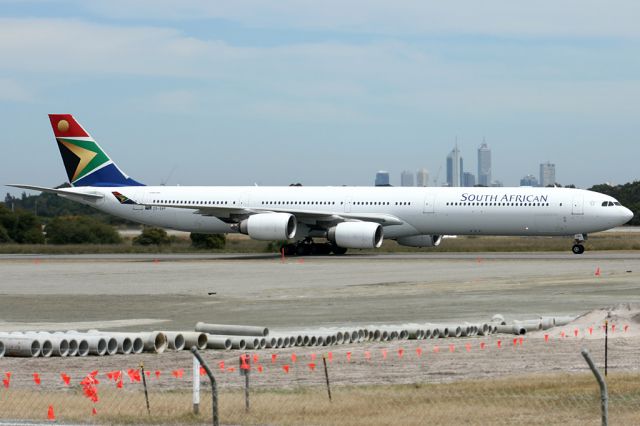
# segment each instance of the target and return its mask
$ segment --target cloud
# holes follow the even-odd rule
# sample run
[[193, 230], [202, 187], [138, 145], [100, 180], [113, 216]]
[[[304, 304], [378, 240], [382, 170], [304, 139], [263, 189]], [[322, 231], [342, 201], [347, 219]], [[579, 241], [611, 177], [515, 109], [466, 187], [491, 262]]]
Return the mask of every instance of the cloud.
[[223, 19], [247, 26], [261, 28], [348, 32], [355, 33], [406, 36], [444, 34], [449, 35], [478, 35], [506, 37], [640, 37], [640, 30], [636, 18], [640, 12], [640, 3], [630, 0], [607, 2], [592, 0], [584, 0], [520, 2], [508, 0], [488, 0], [480, 2], [474, 0], [442, 1], [398, 0], [391, 3], [384, 0], [359, 0], [346, 2], [337, 0], [318, 1], [312, 0], [283, 0], [267, 2], [260, 0], [224, 0], [220, 1], [196, 0], [143, 0], [132, 2], [125, 0], [99, 0], [88, 2], [79, 2], [78, 7], [88, 8], [100, 16], [146, 20]]

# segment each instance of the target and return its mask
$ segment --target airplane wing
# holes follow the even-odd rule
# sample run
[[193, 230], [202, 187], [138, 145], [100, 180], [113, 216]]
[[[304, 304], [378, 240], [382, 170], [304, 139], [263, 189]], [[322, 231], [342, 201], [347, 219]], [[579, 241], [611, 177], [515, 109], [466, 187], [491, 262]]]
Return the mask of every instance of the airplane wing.
[[7, 184], [7, 186], [30, 190], [42, 192], [51, 193], [61, 196], [66, 197], [75, 197], [84, 199], [89, 200], [96, 200], [104, 197], [104, 195], [99, 193], [85, 192], [79, 192], [76, 190], [70, 190], [66, 188], [51, 188], [31, 185], [15, 184]]
[[326, 211], [316, 211], [300, 209], [270, 208], [245, 208], [234, 206], [222, 206], [167, 204], [146, 203], [143, 205], [177, 208], [195, 210], [197, 214], [216, 217], [224, 221], [238, 221], [244, 219], [253, 214], [270, 213], [289, 213], [295, 216], [298, 222], [313, 225], [327, 226], [346, 221], [365, 221], [378, 223], [383, 226], [400, 225], [405, 223], [395, 216], [387, 214], [367, 213], [338, 213]]

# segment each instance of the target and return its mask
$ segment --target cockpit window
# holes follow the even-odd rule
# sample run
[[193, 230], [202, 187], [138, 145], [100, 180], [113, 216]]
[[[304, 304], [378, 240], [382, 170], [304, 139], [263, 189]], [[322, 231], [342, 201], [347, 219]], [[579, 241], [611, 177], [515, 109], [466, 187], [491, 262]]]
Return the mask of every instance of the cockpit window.
[[621, 206], [621, 203], [616, 201], [615, 203], [614, 201], [614, 205], [619, 206]]
[[606, 202], [605, 200], [603, 203], [602, 201], [602, 206], [607, 206], [608, 204], [607, 200]]

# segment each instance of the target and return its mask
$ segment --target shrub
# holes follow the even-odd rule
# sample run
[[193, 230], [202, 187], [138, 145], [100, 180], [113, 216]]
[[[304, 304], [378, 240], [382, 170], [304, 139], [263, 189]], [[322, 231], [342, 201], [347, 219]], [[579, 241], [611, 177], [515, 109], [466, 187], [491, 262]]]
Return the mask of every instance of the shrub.
[[11, 240], [8, 234], [6, 229], [0, 224], [0, 243], [6, 243], [11, 242]]
[[93, 218], [84, 216], [63, 216], [55, 218], [47, 225], [45, 229], [48, 242], [52, 244], [116, 244], [122, 242], [121, 238], [114, 228]]
[[133, 239], [133, 244], [146, 246], [151, 245], [155, 245], [159, 246], [164, 245], [170, 245], [171, 241], [167, 233], [164, 229], [160, 228], [152, 227], [145, 227], [140, 235]]
[[36, 216], [29, 212], [21, 210], [11, 211], [0, 205], [0, 227], [4, 228], [6, 236], [0, 236], [0, 242], [8, 237], [7, 243], [11, 241], [18, 243], [35, 244], [44, 243], [44, 237], [42, 233], [41, 225]]
[[190, 236], [192, 246], [196, 248], [205, 249], [224, 249], [226, 242], [226, 236], [223, 234], [211, 234], [191, 233]]

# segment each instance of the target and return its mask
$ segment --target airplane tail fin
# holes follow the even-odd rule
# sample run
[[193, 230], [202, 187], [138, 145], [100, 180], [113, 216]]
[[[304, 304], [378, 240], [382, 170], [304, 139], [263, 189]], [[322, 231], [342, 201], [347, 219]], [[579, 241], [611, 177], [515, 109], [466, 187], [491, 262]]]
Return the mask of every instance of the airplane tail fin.
[[120, 170], [117, 166], [98, 144], [74, 118], [71, 114], [48, 114], [64, 164], [68, 176], [69, 182], [72, 186], [100, 186], [104, 187], [125, 186], [142, 186], [143, 184], [132, 179]]

